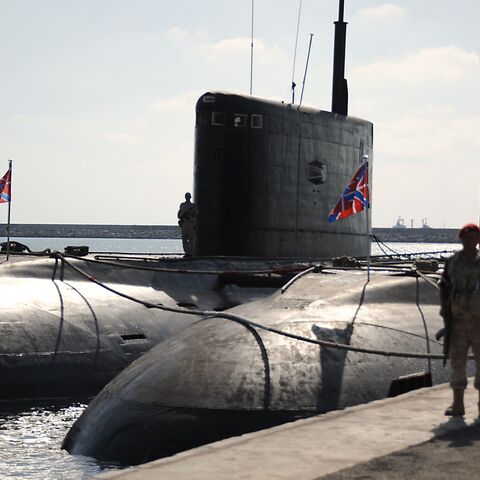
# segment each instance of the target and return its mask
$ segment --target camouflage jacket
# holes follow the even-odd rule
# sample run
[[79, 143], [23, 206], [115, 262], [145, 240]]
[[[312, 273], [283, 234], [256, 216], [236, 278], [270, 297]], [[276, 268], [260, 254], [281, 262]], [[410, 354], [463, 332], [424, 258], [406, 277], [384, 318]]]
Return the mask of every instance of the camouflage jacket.
[[453, 316], [474, 315], [480, 317], [480, 253], [478, 250], [476, 257], [472, 258], [466, 257], [463, 251], [461, 251], [447, 259], [442, 277], [442, 287], [444, 292], [442, 301], [450, 301]]

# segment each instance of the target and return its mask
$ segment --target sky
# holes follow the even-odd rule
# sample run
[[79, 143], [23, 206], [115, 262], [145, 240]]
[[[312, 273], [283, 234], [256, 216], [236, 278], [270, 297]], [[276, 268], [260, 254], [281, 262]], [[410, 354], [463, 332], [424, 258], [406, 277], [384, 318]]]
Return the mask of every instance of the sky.
[[[178, 205], [193, 185], [194, 102], [205, 92], [215, 90], [248, 93], [250, 86], [250, 39], [252, 24], [252, 0], [0, 0], [0, 176], [7, 170], [9, 158], [13, 160], [13, 197], [11, 214], [13, 223], [157, 224], [175, 224]], [[389, 2], [378, 0], [344, 0], [347, 29], [346, 77], [349, 85], [349, 114], [374, 122], [374, 141], [372, 195], [372, 225], [388, 228], [401, 216], [407, 225], [421, 226], [423, 218], [431, 227], [455, 227], [480, 218], [480, 38], [478, 34], [479, 0], [400, 0]], [[310, 34], [314, 36], [302, 103], [330, 111], [334, 23], [338, 15], [338, 0], [301, 0], [297, 53], [294, 57], [300, 0], [254, 0], [253, 32], [254, 36], [253, 96], [291, 101], [290, 81], [302, 84]], [[7, 206], [0, 204], [0, 223], [7, 220]]]

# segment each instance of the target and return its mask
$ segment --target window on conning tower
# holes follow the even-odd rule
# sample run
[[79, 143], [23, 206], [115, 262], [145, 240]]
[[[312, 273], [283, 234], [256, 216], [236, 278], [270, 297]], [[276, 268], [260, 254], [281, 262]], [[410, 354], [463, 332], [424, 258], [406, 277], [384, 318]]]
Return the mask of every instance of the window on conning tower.
[[248, 115], [246, 114], [240, 114], [236, 113], [234, 116], [234, 127], [246, 127], [247, 125]]
[[222, 112], [212, 112], [212, 122], [211, 120], [212, 125], [219, 126], [224, 126], [226, 123], [226, 114]]
[[252, 114], [251, 117], [251, 127], [254, 128], [260, 129], [263, 128], [263, 115], [256, 114]]

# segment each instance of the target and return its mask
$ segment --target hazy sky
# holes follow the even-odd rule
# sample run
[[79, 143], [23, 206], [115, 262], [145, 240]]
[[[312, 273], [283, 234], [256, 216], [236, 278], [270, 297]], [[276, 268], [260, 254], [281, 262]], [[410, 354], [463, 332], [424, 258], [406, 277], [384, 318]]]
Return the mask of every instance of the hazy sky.
[[[251, 0], [0, 0], [0, 176], [8, 168], [8, 159], [14, 159], [12, 217], [13, 223], [71, 223], [174, 224], [179, 202], [193, 183], [194, 108], [196, 99], [209, 89], [248, 93], [250, 74]], [[479, 0], [401, 0], [386, 3], [379, 0], [345, 0], [345, 19], [348, 23], [346, 74], [349, 84], [350, 114], [374, 122], [373, 226], [392, 226], [399, 215], [419, 226], [423, 217], [433, 227], [456, 226], [479, 218], [480, 196], [480, 36], [478, 32]], [[254, 31], [255, 35], [253, 95], [289, 101], [299, 0], [255, 0]], [[295, 75], [296, 84], [301, 85], [310, 33], [314, 34], [303, 104], [330, 110], [333, 28], [338, 12], [338, 0], [303, 0]], [[6, 221], [7, 207], [0, 205], [0, 222]]]

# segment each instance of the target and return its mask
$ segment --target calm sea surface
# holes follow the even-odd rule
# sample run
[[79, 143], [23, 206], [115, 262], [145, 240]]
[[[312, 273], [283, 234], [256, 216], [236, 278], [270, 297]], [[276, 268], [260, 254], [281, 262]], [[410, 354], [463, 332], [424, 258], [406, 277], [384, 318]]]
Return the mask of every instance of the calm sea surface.
[[[114, 465], [101, 465], [92, 458], [71, 455], [60, 449], [61, 442], [71, 426], [87, 405], [83, 401], [66, 405], [42, 404], [19, 404], [12, 406], [0, 405], [0, 479], [70, 480], [88, 479], [102, 471], [118, 468]], [[63, 251], [66, 245], [88, 245], [91, 251], [107, 251], [141, 253], [182, 253], [181, 240], [84, 239], [80, 238], [71, 239], [33, 238], [15, 238], [15, 240], [28, 245], [33, 251], [47, 249]], [[460, 245], [450, 244], [388, 243], [385, 248], [400, 252], [443, 252], [458, 249]], [[382, 253], [377, 245], [372, 245], [372, 256]]]

